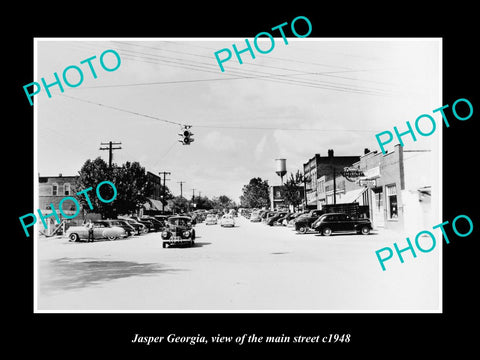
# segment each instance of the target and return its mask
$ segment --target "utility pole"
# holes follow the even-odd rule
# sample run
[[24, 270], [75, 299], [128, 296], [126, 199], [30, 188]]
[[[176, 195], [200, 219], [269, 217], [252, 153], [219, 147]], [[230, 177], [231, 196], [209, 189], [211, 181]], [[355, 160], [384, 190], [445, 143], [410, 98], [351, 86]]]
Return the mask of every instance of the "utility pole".
[[180, 197], [183, 197], [183, 184], [186, 182], [184, 181], [178, 181], [180, 182], [176, 182], [180, 184], [180, 190], [181, 192]]
[[194, 204], [195, 196], [195, 190], [197, 189], [193, 188], [191, 189], [192, 191], [192, 201]]
[[163, 203], [167, 200], [165, 200], [166, 192], [166, 180], [170, 180], [171, 179], [166, 179], [166, 175], [171, 175], [171, 173], [169, 172], [159, 172], [159, 175], [162, 175], [163, 173], [163, 187], [162, 208], [162, 212], [164, 215], [165, 209], [164, 211], [165, 203]]
[[100, 147], [99, 150], [108, 150], [109, 152], [109, 168], [113, 167], [112, 166], [112, 162], [113, 150], [122, 149], [121, 147], [113, 147], [113, 145], [121, 145], [121, 142], [114, 142], [110, 141], [107, 143], [103, 143], [102, 141], [101, 145], [108, 145], [108, 147]]

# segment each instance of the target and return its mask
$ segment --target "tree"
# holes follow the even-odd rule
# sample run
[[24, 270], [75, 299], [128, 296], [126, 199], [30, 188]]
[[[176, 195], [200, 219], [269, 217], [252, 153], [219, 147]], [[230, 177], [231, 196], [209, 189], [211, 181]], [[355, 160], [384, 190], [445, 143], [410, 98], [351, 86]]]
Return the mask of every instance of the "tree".
[[175, 196], [171, 201], [172, 207], [172, 211], [175, 213], [180, 213], [187, 212], [189, 205], [189, 201], [182, 196]]
[[228, 196], [224, 195], [220, 195], [219, 197], [214, 197], [212, 200], [213, 204], [213, 208], [217, 210], [221, 210], [235, 208], [235, 204]]
[[139, 162], [127, 162], [120, 167], [115, 167], [113, 170], [114, 185], [115, 184], [118, 192], [116, 202], [117, 213], [124, 214], [134, 213], [144, 204], [149, 201], [148, 196], [152, 194], [154, 185], [148, 178], [145, 168], [141, 166]]
[[303, 197], [299, 187], [303, 185], [303, 175], [298, 169], [296, 174], [290, 173], [290, 176], [281, 188], [281, 195], [286, 205], [291, 205], [296, 209], [302, 203]]
[[269, 193], [269, 186], [267, 180], [263, 180], [259, 177], [250, 179], [249, 184], [243, 186], [243, 195], [240, 196], [241, 206], [249, 208], [257, 208], [268, 207], [270, 202]]
[[204, 196], [205, 197], [197, 196], [196, 195], [195, 199], [196, 209], [203, 209], [208, 210], [213, 209], [213, 202], [208, 197]]
[[[79, 172], [79, 177], [77, 181], [77, 190], [82, 190], [92, 188], [87, 194], [91, 203], [92, 209], [90, 207], [85, 196], [79, 196], [78, 199], [83, 208], [88, 212], [94, 212], [102, 214], [102, 217], [106, 217], [112, 213], [115, 200], [110, 203], [105, 203], [99, 200], [95, 191], [97, 184], [103, 181], [110, 181], [114, 183], [113, 178], [113, 173], [106, 162], [98, 156], [95, 160], [88, 159], [84, 164]], [[114, 194], [105, 194], [107, 188], [110, 190], [108, 186], [103, 186], [100, 192], [102, 197], [109, 200]], [[117, 189], [117, 197], [118, 195], [118, 187]]]
[[[148, 179], [145, 169], [137, 162], [127, 162], [119, 167], [114, 164], [110, 169], [104, 160], [99, 157], [92, 161], [88, 159], [79, 171], [78, 188], [85, 189], [91, 186], [93, 190], [88, 193], [93, 209], [90, 209], [89, 205], [84, 197], [79, 197], [79, 201], [87, 212], [93, 212], [100, 213], [103, 218], [114, 218], [119, 214], [123, 214], [132, 213], [138, 210], [141, 205], [148, 201], [148, 195], [152, 193], [153, 185]], [[106, 180], [111, 181], [117, 190], [117, 195], [114, 201], [110, 203], [104, 203], [97, 198], [95, 191], [97, 184]], [[108, 186], [101, 186], [100, 191], [102, 198], [109, 199], [113, 197], [113, 189]]]

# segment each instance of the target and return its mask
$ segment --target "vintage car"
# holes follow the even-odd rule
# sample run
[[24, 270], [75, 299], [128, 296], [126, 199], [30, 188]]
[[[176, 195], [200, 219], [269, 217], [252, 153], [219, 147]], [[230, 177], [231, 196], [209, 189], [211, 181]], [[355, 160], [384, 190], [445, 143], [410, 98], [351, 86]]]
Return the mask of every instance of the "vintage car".
[[109, 224], [110, 228], [112, 226], [117, 226], [123, 228], [126, 232], [128, 237], [132, 235], [136, 232], [134, 227], [124, 220], [120, 219], [107, 219], [105, 220], [100, 220], [96, 222], [101, 222]]
[[226, 214], [225, 216], [224, 214], [220, 220], [220, 223], [221, 227], [234, 227], [235, 225], [234, 217], [231, 215], [230, 214]]
[[142, 233], [148, 233], [148, 228], [143, 224], [142, 224], [135, 220], [131, 218], [119, 218], [135, 228], [136, 234], [140, 235]]
[[311, 226], [319, 217], [325, 213], [325, 211], [323, 210], [313, 210], [308, 213], [301, 215], [295, 220], [294, 224], [295, 230], [301, 233], [307, 233], [307, 232], [311, 227]]
[[169, 247], [175, 245], [186, 245], [193, 246], [195, 238], [195, 230], [194, 230], [191, 222], [191, 218], [187, 216], [180, 216], [176, 215], [168, 218], [165, 229], [163, 230], [161, 235], [163, 243], [163, 248]]
[[251, 222], [261, 222], [261, 218], [260, 213], [261, 215], [260, 211], [255, 211], [251, 212], [251, 213], [249, 218]]
[[267, 225], [271, 226], [278, 225], [282, 225], [281, 221], [283, 220], [283, 216], [284, 217], [289, 213], [287, 212], [279, 212], [274, 215], [270, 217], [269, 218], [266, 222]]
[[[127, 233], [123, 228], [116, 226], [111, 225], [106, 222], [100, 221], [94, 221], [93, 224], [93, 236], [94, 240], [106, 238], [110, 240], [127, 237]], [[88, 229], [86, 225], [80, 226], [74, 226], [67, 228], [66, 235], [70, 241], [78, 241], [81, 239], [88, 239]]]
[[371, 231], [372, 227], [371, 223], [369, 219], [352, 219], [349, 215], [342, 213], [328, 213], [319, 217], [312, 225], [312, 229], [318, 232], [322, 235], [328, 236], [335, 232], [355, 232], [358, 234], [368, 235]]
[[216, 215], [212, 214], [208, 214], [206, 217], [205, 221], [205, 225], [216, 225], [218, 223]]
[[156, 231], [157, 232], [163, 230], [164, 226], [165, 226], [164, 222], [163, 222], [159, 220], [154, 217], [150, 216], [144, 216], [140, 218], [138, 218], [138, 220], [143, 221], [150, 221], [148, 222], [152, 223], [153, 229], [152, 231]]

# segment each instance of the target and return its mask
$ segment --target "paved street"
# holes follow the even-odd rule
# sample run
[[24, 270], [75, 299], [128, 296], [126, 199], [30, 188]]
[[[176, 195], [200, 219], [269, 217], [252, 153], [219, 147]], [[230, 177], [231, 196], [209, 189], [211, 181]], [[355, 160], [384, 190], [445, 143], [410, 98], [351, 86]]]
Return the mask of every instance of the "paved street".
[[160, 233], [131, 237], [123, 240], [71, 243], [65, 238], [38, 238], [38, 310], [172, 310], [184, 311], [208, 310], [231, 311], [238, 310], [281, 311], [398, 311], [435, 311], [439, 309], [439, 247], [430, 253], [418, 253], [416, 259], [404, 251], [405, 263], [401, 265], [397, 257], [386, 263], [387, 271], [382, 271], [375, 255], [375, 251], [394, 242], [405, 243], [405, 235], [385, 231], [375, 232], [367, 236], [357, 235], [335, 235], [325, 237], [314, 234], [298, 235], [291, 228], [266, 226], [262, 223], [251, 223], [243, 217], [238, 217], [236, 228], [222, 228], [218, 225], [197, 224], [196, 246], [192, 248], [162, 248]]

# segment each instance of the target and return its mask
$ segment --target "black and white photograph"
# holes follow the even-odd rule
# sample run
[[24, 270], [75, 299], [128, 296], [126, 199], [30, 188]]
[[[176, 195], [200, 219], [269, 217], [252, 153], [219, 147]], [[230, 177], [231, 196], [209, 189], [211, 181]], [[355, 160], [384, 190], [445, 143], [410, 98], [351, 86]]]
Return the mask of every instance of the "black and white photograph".
[[[441, 115], [432, 111], [442, 106], [442, 40], [437, 38], [288, 38], [263, 36], [250, 41], [243, 39], [36, 39], [36, 79], [42, 78], [41, 91], [35, 96], [37, 205], [45, 220], [39, 219], [34, 228], [36, 255], [36, 312], [127, 311], [174, 312], [441, 312], [441, 248], [433, 249], [443, 234], [432, 226], [441, 223], [441, 127], [420, 114], [429, 114], [440, 125]], [[415, 234], [428, 229], [436, 238], [423, 234], [416, 239]]]
[[70, 357], [162, 358], [209, 355], [286, 357], [303, 355], [334, 358], [442, 355], [453, 351], [460, 357], [471, 356], [476, 341], [475, 320], [478, 234], [477, 167], [478, 102], [475, 9], [464, 2], [445, 5], [350, 3], [255, 3], [190, 4], [136, 3], [55, 4], [51, 2], [14, 5], [4, 12], [13, 19], [5, 22], [5, 114], [3, 134], [15, 142], [5, 141], [4, 188], [7, 192], [4, 249], [3, 296], [8, 301], [5, 346], [19, 355], [26, 348], [51, 359]]

